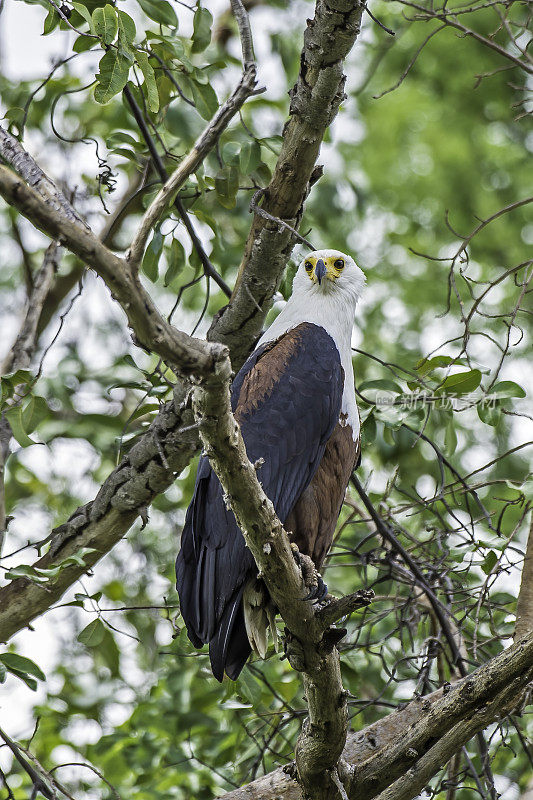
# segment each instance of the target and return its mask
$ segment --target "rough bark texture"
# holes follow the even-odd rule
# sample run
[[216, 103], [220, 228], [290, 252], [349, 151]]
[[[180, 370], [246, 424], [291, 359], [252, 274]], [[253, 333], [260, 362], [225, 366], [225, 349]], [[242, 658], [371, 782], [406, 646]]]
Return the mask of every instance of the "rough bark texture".
[[17, 579], [0, 588], [0, 641], [4, 642], [43, 613], [82, 575], [115, 545], [156, 495], [166, 490], [188, 463], [198, 448], [198, 436], [190, 409], [181, 407], [178, 396], [176, 403], [168, 402], [148, 431], [121, 462], [104, 483], [93, 501], [77, 509], [67, 522], [52, 532], [51, 550], [34, 564], [38, 567], [46, 567], [63, 559], [85, 547], [94, 548], [97, 552], [87, 555], [85, 559], [86, 567], [72, 565], [47, 582], [46, 589], [26, 579]]
[[[441, 689], [428, 696], [411, 701], [407, 706], [390, 714], [359, 732], [349, 734], [342, 758], [352, 768], [345, 771], [349, 774], [347, 793], [350, 800], [407, 800], [416, 796], [438, 770], [463, 744], [496, 719], [511, 712], [533, 676], [533, 631], [523, 639], [445, 691]], [[284, 800], [303, 800], [302, 787], [283, 769], [278, 769], [246, 786], [227, 793], [222, 800], [269, 800], [280, 797]]]
[[329, 798], [335, 790], [331, 774], [336, 766], [345, 744], [347, 728], [347, 695], [342, 686], [339, 655], [335, 647], [338, 631], [328, 628], [311, 601], [304, 599], [308, 593], [285, 531], [275, 513], [274, 508], [258, 481], [254, 466], [249, 462], [239, 427], [231, 411], [230, 394], [231, 365], [227, 359], [218, 363], [215, 372], [203, 381], [193, 394], [193, 405], [205, 451], [231, 503], [231, 507], [272, 599], [296, 642], [298, 653], [297, 669], [303, 673], [304, 690], [310, 714], [303, 724], [296, 749], [296, 762], [299, 778], [307, 796], [317, 800]]
[[[269, 213], [284, 220], [292, 226], [298, 225], [310, 184], [318, 177], [315, 166], [324, 134], [334, 118], [344, 97], [343, 61], [359, 34], [364, 3], [359, 0], [318, 0], [314, 18], [308, 21], [297, 82], [292, 91], [289, 118], [284, 128], [282, 148], [270, 183], [265, 192], [263, 207]], [[250, 231], [232, 298], [224, 311], [213, 323], [208, 338], [225, 344], [231, 348], [233, 368], [238, 369], [247, 356], [251, 342], [257, 340], [294, 244], [294, 235], [272, 222], [255, 215]]]
[[530, 526], [521, 580], [521, 583], [517, 606], [515, 633], [515, 642], [533, 630], [533, 517]]
[[10, 133], [0, 126], [0, 157], [14, 168], [18, 174], [22, 176], [28, 184], [38, 192], [48, 205], [73, 222], [86, 226], [85, 222], [77, 213], [59, 189], [21, 145]]
[[209, 371], [212, 366], [210, 351], [205, 342], [186, 335], [168, 323], [158, 310], [136, 274], [129, 269], [129, 265], [111, 251], [88, 229], [84, 228], [47, 204], [37, 192], [29, 187], [14, 172], [0, 165], [0, 193], [8, 203], [54, 240], [58, 240], [79, 257], [105, 281], [113, 296], [120, 304], [126, 315], [137, 342], [149, 351], [155, 352], [185, 375], [200, 371]]

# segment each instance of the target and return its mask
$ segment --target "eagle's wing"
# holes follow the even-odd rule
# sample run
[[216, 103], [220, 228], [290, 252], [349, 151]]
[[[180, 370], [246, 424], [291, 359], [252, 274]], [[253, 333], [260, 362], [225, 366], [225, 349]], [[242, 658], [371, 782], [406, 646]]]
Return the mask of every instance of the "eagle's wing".
[[[310, 323], [302, 323], [272, 343], [266, 344], [253, 353], [236, 377], [232, 389], [232, 406], [241, 428], [249, 459], [253, 462], [264, 459], [256, 474], [283, 523], [297, 499], [312, 479], [323, 455], [325, 446], [339, 418], [343, 388], [343, 372], [338, 351], [332, 339], [323, 328]], [[245, 583], [254, 573], [255, 563], [232, 513], [226, 506], [222, 488], [206, 457], [202, 455], [199, 464], [194, 495], [186, 515], [176, 567], [181, 610], [191, 640], [196, 647], [210, 641], [210, 656], [214, 675], [221, 681], [224, 671], [232, 678], [238, 675], [250, 652], [242, 611], [242, 594]]]

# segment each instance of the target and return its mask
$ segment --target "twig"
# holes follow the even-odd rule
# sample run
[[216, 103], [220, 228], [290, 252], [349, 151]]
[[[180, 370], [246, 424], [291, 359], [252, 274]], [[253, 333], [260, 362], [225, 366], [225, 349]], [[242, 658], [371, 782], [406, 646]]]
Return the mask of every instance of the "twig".
[[163, 186], [146, 211], [126, 257], [127, 261], [135, 271], [139, 266], [145, 249], [149, 234], [162, 216], [168, 204], [188, 178], [199, 166], [216, 143], [234, 116], [240, 109], [244, 103], [254, 92], [256, 85], [256, 67], [253, 63], [246, 66], [240, 81], [229, 98], [220, 108], [196, 141], [191, 150], [184, 158]]
[[386, 26], [378, 19], [374, 15], [370, 10], [366, 4], [365, 9], [367, 13], [374, 22], [381, 28], [391, 36], [395, 36], [395, 31], [394, 31]]
[[367, 495], [357, 476], [353, 472], [351, 480], [359, 495], [382, 537], [388, 541], [401, 556], [413, 574], [420, 587], [424, 590], [433, 608], [445, 635], [453, 657], [453, 662], [458, 668], [463, 677], [467, 674], [462, 656], [445, 614], [445, 609], [425, 579], [423, 574], [416, 563], [402, 545], [389, 527], [379, 515]]
[[514, 636], [515, 642], [533, 630], [533, 514], [532, 514], [522, 572], [521, 583], [517, 603], [515, 632]]
[[[57, 243], [53, 241], [46, 250], [42, 265], [34, 280], [33, 287], [28, 298], [26, 313], [20, 330], [14, 343], [0, 368], [0, 376], [28, 367], [37, 345], [38, 329], [38, 324], [42, 309], [50, 291], [54, 278], [61, 249]], [[8, 456], [12, 433], [6, 418], [2, 415], [0, 419], [0, 556], [2, 552], [7, 526], [5, 499], [5, 467]]]
[[248, 14], [241, 0], [230, 0], [233, 13], [237, 22], [241, 43], [243, 64], [244, 70], [255, 63], [252, 34]]
[[317, 612], [316, 616], [324, 625], [328, 627], [356, 610], [370, 605], [375, 595], [372, 590], [359, 590], [359, 591], [341, 598], [332, 600]]
[[55, 800], [55, 794], [45, 782], [29, 762], [22, 754], [21, 750], [0, 727], [0, 736], [11, 751], [18, 762], [28, 775], [32, 781], [34, 790], [41, 792], [49, 800]]
[[296, 229], [280, 218], [273, 215], [266, 211], [258, 205], [259, 200], [263, 197], [266, 191], [264, 188], [261, 188], [255, 192], [250, 202], [249, 208], [251, 212], [267, 220], [275, 223], [285, 229], [291, 232], [293, 236], [308, 247], [312, 251], [316, 249], [311, 242], [300, 234]]
[[[192, 243], [207, 275], [213, 278], [227, 296], [231, 297], [231, 290], [212, 264], [195, 230], [189, 215], [180, 198], [176, 194], [174, 205], [183, 221]], [[124, 93], [150, 153], [152, 161], [163, 183], [166, 183], [168, 176], [166, 169], [153, 140], [141, 111], [128, 85], [125, 86]]]

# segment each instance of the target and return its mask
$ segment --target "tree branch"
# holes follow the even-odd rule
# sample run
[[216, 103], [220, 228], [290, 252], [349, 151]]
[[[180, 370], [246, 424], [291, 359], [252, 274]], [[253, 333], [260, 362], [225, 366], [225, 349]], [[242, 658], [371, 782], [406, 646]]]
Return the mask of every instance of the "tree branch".
[[[533, 631], [528, 636], [501, 653], [469, 675], [445, 690], [440, 689], [430, 695], [412, 700], [406, 707], [396, 710], [358, 732], [348, 734], [347, 742], [341, 758], [356, 768], [347, 791], [350, 800], [369, 800], [377, 795], [383, 800], [382, 793], [404, 775], [410, 774], [411, 782], [418, 774], [417, 769], [424, 770], [424, 786], [428, 781], [461, 745], [462, 740], [467, 741], [500, 716], [510, 713], [532, 677], [533, 667]], [[221, 800], [268, 800], [272, 797], [281, 796], [286, 800], [302, 800], [303, 794], [297, 782], [282, 767], [243, 787], [225, 794]], [[410, 797], [420, 792], [419, 787]], [[443, 740], [446, 746], [438, 747]]]
[[38, 549], [51, 540], [52, 545], [48, 553], [34, 563], [33, 567], [44, 568], [49, 567], [84, 548], [91, 548], [95, 551], [84, 556], [85, 566], [72, 564], [41, 585], [24, 578], [11, 581], [0, 589], [0, 641], [5, 642], [52, 606], [75, 581], [102, 558], [119, 541], [156, 494], [162, 493], [174, 482], [176, 475], [186, 467], [198, 448], [198, 436], [191, 411], [184, 402], [185, 394], [184, 390], [173, 402], [166, 403], [147, 433], [135, 444], [103, 484], [94, 500], [76, 510], [67, 522], [57, 528], [44, 540], [35, 544]]
[[136, 270], [142, 259], [149, 234], [161, 218], [174, 195], [178, 192], [189, 176], [196, 170], [219, 139], [231, 120], [240, 109], [244, 103], [254, 92], [256, 84], [256, 68], [253, 62], [246, 65], [239, 83], [229, 98], [220, 108], [195, 143], [192, 149], [184, 158], [168, 179], [145, 212], [125, 259]]
[[[173, 202], [183, 222], [204, 269], [205, 273], [214, 279], [227, 296], [231, 297], [231, 290], [213, 266], [194, 228], [189, 215], [180, 197], [177, 194]], [[148, 149], [155, 168], [163, 184], [167, 182], [168, 175], [162, 159], [159, 154], [141, 111], [128, 85], [127, 84], [123, 91]]]
[[[326, 130], [333, 120], [344, 97], [343, 62], [357, 38], [365, 5], [364, 0], [317, 0], [314, 19], [308, 21], [301, 58], [300, 74], [292, 91], [289, 118], [284, 128], [282, 147], [271, 181], [266, 189], [262, 210], [285, 221], [291, 228], [297, 228], [302, 214], [304, 202], [310, 187], [318, 176], [315, 165]], [[295, 241], [290, 230], [279, 231], [279, 224], [256, 214], [251, 226], [232, 299], [222, 314], [213, 322], [208, 339], [225, 343], [232, 352], [232, 363], [236, 370], [248, 355], [250, 343], [257, 340]]]
[[73, 208], [64, 195], [29, 154], [11, 134], [0, 126], [0, 156], [6, 163], [11, 165], [16, 171], [42, 198], [48, 204], [57, 211], [62, 213], [67, 219], [87, 227], [86, 223]]
[[[30, 364], [32, 356], [37, 346], [38, 330], [38, 324], [43, 307], [51, 289], [61, 252], [61, 248], [56, 242], [52, 242], [46, 250], [42, 265], [35, 277], [28, 299], [26, 313], [19, 332], [14, 343], [0, 368], [0, 375], [27, 368]], [[0, 415], [0, 556], [2, 552], [7, 528], [7, 522], [5, 500], [5, 467], [9, 452], [12, 433], [8, 422], [4, 415]]]
[[[308, 593], [286, 532], [277, 517], [272, 504], [259, 483], [254, 466], [249, 462], [239, 427], [231, 411], [229, 387], [232, 374], [229, 358], [220, 358], [213, 371], [193, 393], [193, 406], [205, 452], [222, 485], [243, 535], [274, 603], [301, 651], [299, 669], [303, 674], [304, 692], [307, 699], [309, 715], [302, 728], [296, 749], [296, 762], [299, 778], [306, 795], [314, 800], [330, 798], [334, 783], [332, 776], [345, 744], [347, 728], [347, 695], [342, 684], [339, 655], [335, 645], [344, 633], [329, 629], [329, 617], [321, 618], [312, 602], [305, 597]], [[359, 599], [358, 606], [368, 604], [370, 598]]]
[[0, 373], [4, 375], [11, 372], [28, 367], [36, 347], [38, 335], [38, 325], [41, 313], [52, 286], [58, 263], [61, 257], [62, 249], [55, 240], [48, 247], [45, 253], [42, 264], [34, 279], [33, 287], [28, 297], [26, 313], [20, 330], [13, 345], [7, 354], [0, 368]]
[[521, 584], [517, 603], [516, 620], [514, 640], [517, 641], [527, 634], [533, 632], [533, 515], [532, 515], [521, 578]]
[[212, 346], [201, 340], [188, 336], [168, 323], [158, 310], [153, 301], [127, 263], [112, 252], [88, 229], [83, 227], [49, 205], [32, 189], [6, 167], [0, 166], [0, 193], [7, 202], [53, 239], [57, 240], [78, 256], [105, 281], [113, 296], [119, 302], [127, 317], [137, 343], [160, 356], [178, 373], [189, 374], [204, 374], [212, 368]]

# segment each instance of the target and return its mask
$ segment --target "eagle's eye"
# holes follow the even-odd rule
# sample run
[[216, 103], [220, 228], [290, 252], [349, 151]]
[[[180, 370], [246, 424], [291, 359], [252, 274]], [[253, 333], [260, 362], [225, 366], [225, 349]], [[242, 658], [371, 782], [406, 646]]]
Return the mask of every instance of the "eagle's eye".
[[310, 261], [306, 261], [304, 267], [305, 265], [305, 269], [308, 273], [312, 272], [313, 268], [313, 266], [311, 262]]
[[345, 266], [344, 261], [343, 259], [336, 259], [334, 263], [334, 267], [339, 270], [342, 270], [344, 267]]

